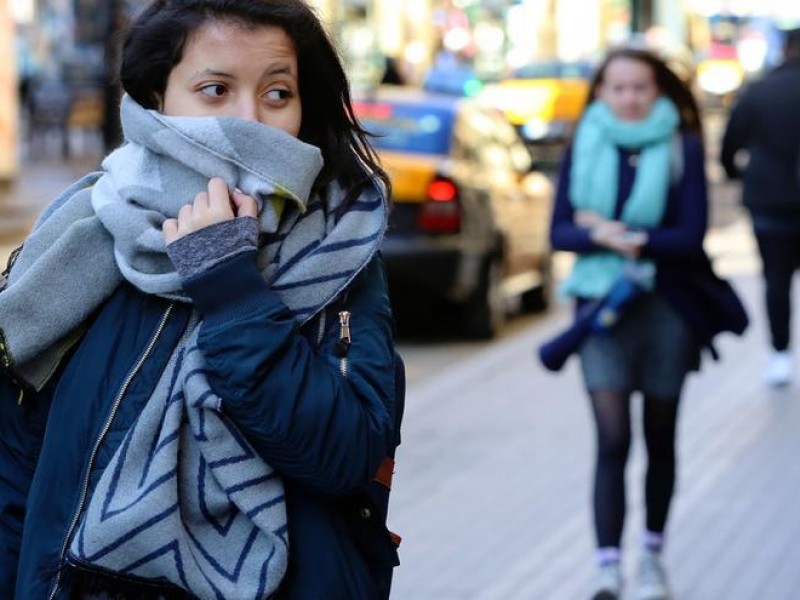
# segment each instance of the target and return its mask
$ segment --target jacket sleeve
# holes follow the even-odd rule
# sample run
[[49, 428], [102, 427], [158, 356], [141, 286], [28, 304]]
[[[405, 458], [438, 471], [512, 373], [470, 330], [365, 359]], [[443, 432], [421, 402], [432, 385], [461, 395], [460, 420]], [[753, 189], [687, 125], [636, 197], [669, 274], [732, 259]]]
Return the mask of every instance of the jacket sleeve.
[[574, 224], [574, 211], [569, 197], [570, 177], [572, 162], [572, 151], [570, 146], [565, 152], [560, 166], [557, 190], [552, 219], [550, 235], [551, 247], [556, 250], [575, 252], [589, 252], [601, 250], [591, 239], [589, 229]]
[[648, 231], [648, 240], [643, 250], [643, 255], [655, 258], [678, 258], [694, 256], [703, 251], [703, 242], [707, 227], [708, 213], [707, 181], [705, 171], [705, 160], [703, 144], [699, 138], [687, 135], [683, 137], [684, 145], [684, 164], [683, 175], [676, 191], [671, 192], [674, 196], [674, 207], [670, 208], [670, 217], [667, 224]]
[[741, 177], [741, 172], [736, 163], [736, 155], [749, 144], [751, 115], [750, 102], [750, 95], [746, 89], [737, 100], [732, 109], [723, 136], [720, 153], [720, 161], [728, 177], [732, 179], [737, 179]]
[[0, 368], [0, 598], [13, 598], [23, 529], [25, 520], [25, 505], [40, 451], [49, 407], [49, 394], [46, 390], [37, 395], [25, 393], [23, 402], [19, 401], [20, 390], [11, 380], [6, 371]]
[[[393, 400], [393, 324], [382, 263], [375, 258], [351, 284], [346, 307], [351, 313], [351, 344], [345, 362], [329, 353], [319, 353], [299, 330], [296, 320], [274, 292], [270, 290], [256, 267], [255, 252], [245, 252], [185, 282], [184, 286], [204, 318], [198, 341], [210, 371], [209, 383], [224, 402], [224, 409], [265, 460], [282, 475], [328, 497], [348, 494], [372, 480], [393, 439], [393, 427], [388, 408]], [[327, 330], [338, 337], [338, 322]], [[333, 347], [332, 341], [322, 347]]]

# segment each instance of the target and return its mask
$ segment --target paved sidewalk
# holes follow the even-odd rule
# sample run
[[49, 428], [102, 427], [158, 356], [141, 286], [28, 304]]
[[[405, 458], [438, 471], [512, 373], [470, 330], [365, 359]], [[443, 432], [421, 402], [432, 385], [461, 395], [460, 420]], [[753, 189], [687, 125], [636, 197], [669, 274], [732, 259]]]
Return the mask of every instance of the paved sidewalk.
[[50, 158], [34, 161], [29, 161], [24, 164], [17, 179], [9, 185], [0, 188], [0, 241], [9, 237], [18, 237], [19, 228], [29, 226], [40, 212], [56, 195], [81, 176], [98, 167], [99, 157], [92, 154], [87, 154], [67, 162]]
[[[589, 497], [594, 443], [589, 410], [574, 357], [560, 375], [546, 373], [533, 356], [537, 345], [567, 324], [568, 311], [561, 309], [555, 319], [542, 322], [439, 377], [411, 386], [391, 505], [391, 526], [404, 537], [393, 593], [396, 600], [524, 599], [573, 600], [588, 598], [593, 566]], [[726, 337], [720, 340], [721, 362], [705, 361], [703, 371], [691, 377], [684, 396], [679, 425], [679, 480], [669, 527], [665, 559], [677, 600], [788, 600], [800, 597], [800, 514], [796, 500], [800, 491], [800, 403], [797, 385], [778, 391], [764, 389], [760, 379], [766, 344], [755, 259], [746, 223], [734, 223], [729, 230], [712, 234], [707, 242], [722, 270], [738, 273], [733, 281], [749, 308], [753, 323], [744, 338]], [[626, 580], [632, 583], [643, 521], [642, 506], [643, 442], [637, 426], [629, 469], [629, 510], [624, 539]]]
[[45, 157], [39, 160], [28, 159], [23, 165], [20, 175], [11, 185], [0, 187], [0, 266], [4, 267], [9, 253], [24, 237], [44, 207], [69, 185], [88, 172], [97, 168], [100, 158], [97, 152], [86, 151], [67, 163], [52, 157]]

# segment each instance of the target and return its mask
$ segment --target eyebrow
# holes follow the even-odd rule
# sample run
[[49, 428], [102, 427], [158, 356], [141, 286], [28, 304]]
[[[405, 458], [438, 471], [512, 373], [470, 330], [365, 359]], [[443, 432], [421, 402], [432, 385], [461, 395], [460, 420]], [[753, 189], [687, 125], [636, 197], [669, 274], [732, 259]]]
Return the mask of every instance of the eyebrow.
[[267, 76], [272, 76], [282, 74], [286, 75], [293, 76], [292, 69], [288, 66], [279, 66], [265, 72], [264, 75]]
[[[192, 78], [207, 76], [222, 77], [232, 79], [237, 78], [234, 74], [224, 71], [209, 68], [198, 72], [193, 75]], [[263, 73], [262, 77], [271, 77], [277, 75], [284, 75], [293, 76], [292, 69], [288, 66], [281, 65], [268, 70]]]

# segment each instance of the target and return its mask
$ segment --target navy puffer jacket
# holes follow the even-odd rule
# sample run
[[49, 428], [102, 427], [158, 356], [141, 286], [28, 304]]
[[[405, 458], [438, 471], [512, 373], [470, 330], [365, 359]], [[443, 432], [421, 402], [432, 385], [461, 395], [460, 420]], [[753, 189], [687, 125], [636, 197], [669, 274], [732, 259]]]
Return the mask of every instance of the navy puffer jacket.
[[[290, 565], [279, 595], [291, 599], [369, 599], [387, 596], [392, 567], [397, 563], [396, 551], [379, 511], [353, 510], [357, 503], [369, 501], [366, 493], [382, 460], [391, 453], [398, 439], [392, 416], [395, 387], [393, 325], [382, 261], [376, 255], [353, 281], [345, 294], [300, 329], [288, 310], [260, 277], [253, 252], [235, 257], [184, 284], [204, 319], [200, 344], [211, 373], [210, 385], [224, 401], [224, 409], [253, 445], [284, 478], [290, 538]], [[0, 371], [0, 598], [68, 599], [86, 575], [67, 555], [68, 541], [100, 476], [151, 393], [189, 321], [190, 307], [143, 294], [124, 283], [90, 320], [83, 336], [43, 391], [22, 396], [6, 372]], [[336, 311], [345, 309], [350, 311], [352, 345], [343, 359], [334, 350], [341, 333]]]

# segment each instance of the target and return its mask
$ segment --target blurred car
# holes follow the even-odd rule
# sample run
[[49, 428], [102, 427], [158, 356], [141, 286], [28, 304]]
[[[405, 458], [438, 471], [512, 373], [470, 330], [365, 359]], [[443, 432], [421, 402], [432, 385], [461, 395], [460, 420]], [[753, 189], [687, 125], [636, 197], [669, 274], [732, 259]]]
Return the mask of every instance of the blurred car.
[[470, 98], [433, 94], [420, 89], [383, 87], [369, 97], [357, 99], [353, 107], [362, 125], [376, 136], [373, 142], [393, 184], [393, 205], [387, 235], [382, 248], [393, 296], [411, 292], [417, 301], [424, 295], [460, 305], [460, 330], [469, 337], [484, 338], [493, 336], [503, 324], [511, 296], [519, 299], [524, 309], [543, 309], [547, 304], [551, 285], [548, 234], [553, 188], [547, 176], [531, 170], [531, 157], [518, 135], [499, 110]]
[[570, 136], [579, 119], [586, 101], [594, 65], [587, 61], [566, 62], [554, 60], [532, 63], [517, 69], [512, 77], [497, 83], [485, 86], [481, 93], [482, 99], [498, 107], [503, 112], [510, 123], [517, 128], [525, 143], [530, 146], [540, 161], [549, 165], [559, 160], [563, 145]]

